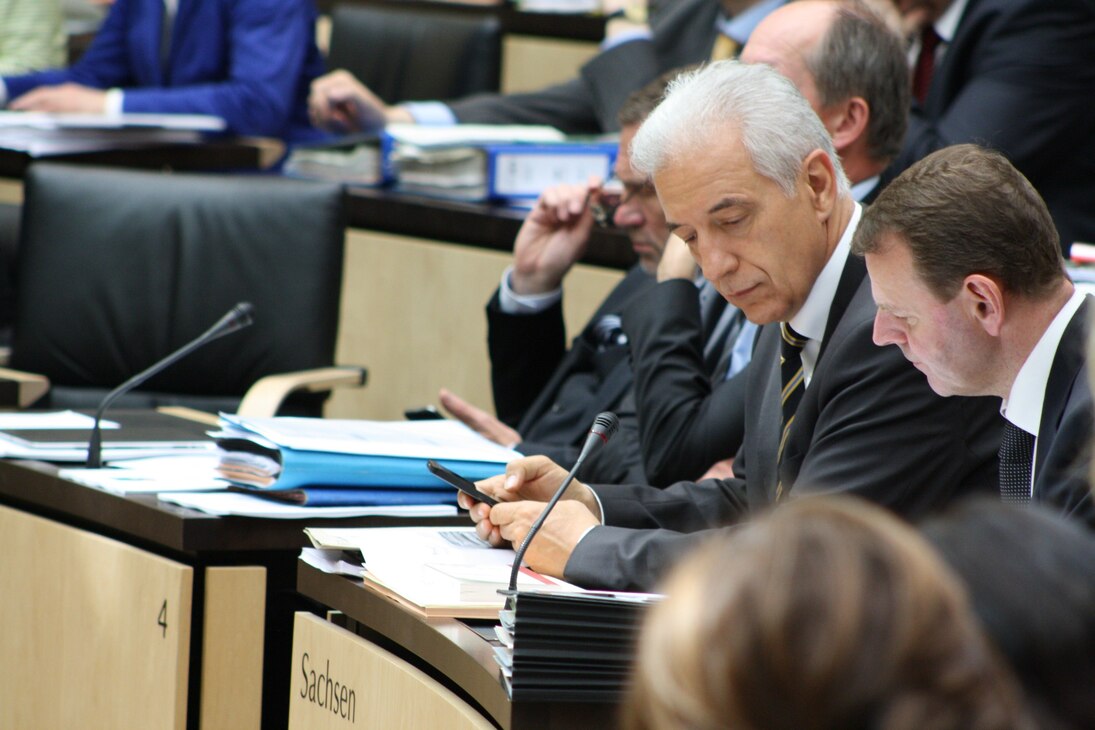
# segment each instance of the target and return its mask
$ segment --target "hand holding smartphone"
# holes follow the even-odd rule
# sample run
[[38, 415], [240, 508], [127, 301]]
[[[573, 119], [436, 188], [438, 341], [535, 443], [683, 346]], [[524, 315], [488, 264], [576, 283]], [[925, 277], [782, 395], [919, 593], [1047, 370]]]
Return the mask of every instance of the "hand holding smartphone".
[[437, 476], [457, 489], [471, 497], [477, 501], [482, 502], [491, 506], [497, 504], [497, 500], [478, 490], [472, 482], [465, 478], [455, 473], [433, 460], [427, 460], [426, 464], [431, 473]]

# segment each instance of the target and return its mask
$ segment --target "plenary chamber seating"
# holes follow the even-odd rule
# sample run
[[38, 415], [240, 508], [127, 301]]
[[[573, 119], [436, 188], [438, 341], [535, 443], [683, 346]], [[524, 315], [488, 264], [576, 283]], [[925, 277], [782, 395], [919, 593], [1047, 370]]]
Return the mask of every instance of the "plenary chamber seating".
[[501, 32], [498, 17], [456, 9], [409, 7], [386, 5], [338, 5], [332, 11], [328, 69], [347, 69], [388, 104], [412, 100], [445, 100], [480, 92], [498, 91], [501, 65]]
[[[253, 303], [254, 323], [187, 356], [114, 405], [127, 408], [186, 406], [213, 413], [220, 411], [321, 416], [323, 402], [331, 385], [364, 383], [363, 368], [332, 368], [339, 311], [345, 223], [343, 193], [336, 185], [259, 176], [176, 174], [38, 163], [28, 169], [16, 274], [16, 305], [9, 367], [38, 375], [5, 371], [7, 404], [45, 408], [95, 408], [107, 392], [205, 331], [238, 301]], [[282, 398], [290, 391], [298, 391], [281, 407]]]

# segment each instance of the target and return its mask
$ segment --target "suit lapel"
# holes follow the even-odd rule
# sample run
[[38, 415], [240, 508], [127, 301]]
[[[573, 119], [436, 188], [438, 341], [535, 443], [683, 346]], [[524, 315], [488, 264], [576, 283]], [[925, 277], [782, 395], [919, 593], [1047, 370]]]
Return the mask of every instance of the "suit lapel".
[[[779, 467], [779, 471], [785, 492], [793, 487], [803, 460], [811, 444], [815, 423], [819, 410], [817, 403], [817, 390], [808, 386], [796, 411], [795, 421], [790, 430]], [[829, 313], [824, 336], [813, 371], [812, 383], [817, 379], [824, 366], [824, 358], [835, 331], [847, 312], [852, 301], [860, 290], [866, 276], [865, 262], [861, 257], [850, 255], [843, 270]]]
[[1044, 396], [1036, 448], [1035, 475], [1034, 481], [1036, 490], [1039, 486], [1037, 472], [1045, 464], [1065, 409], [1085, 360], [1086, 325], [1091, 305], [1091, 297], [1085, 297], [1084, 301], [1065, 329], [1052, 364]]

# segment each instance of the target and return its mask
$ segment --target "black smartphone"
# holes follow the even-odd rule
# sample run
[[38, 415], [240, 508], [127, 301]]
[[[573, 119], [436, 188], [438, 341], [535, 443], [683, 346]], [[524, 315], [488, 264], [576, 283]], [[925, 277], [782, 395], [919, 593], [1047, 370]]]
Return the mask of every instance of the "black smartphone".
[[497, 504], [497, 500], [489, 496], [478, 490], [472, 482], [432, 460], [427, 460], [426, 464], [428, 469], [435, 475], [477, 501], [485, 503], [491, 506]]

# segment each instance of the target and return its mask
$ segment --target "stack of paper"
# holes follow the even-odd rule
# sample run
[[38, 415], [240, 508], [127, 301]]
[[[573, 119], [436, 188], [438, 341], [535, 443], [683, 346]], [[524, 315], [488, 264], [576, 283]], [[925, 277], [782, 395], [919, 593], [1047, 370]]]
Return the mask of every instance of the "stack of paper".
[[426, 470], [426, 460], [434, 459], [469, 479], [481, 479], [503, 472], [507, 462], [521, 455], [487, 440], [459, 422], [445, 420], [389, 422], [306, 418], [246, 418], [222, 414], [222, 429], [214, 435], [221, 450], [220, 474], [235, 484], [299, 504], [324, 505], [371, 504], [376, 505], [455, 504], [456, 491]]
[[[367, 585], [421, 616], [496, 619], [506, 600], [498, 591], [507, 588], [515, 551], [506, 549], [493, 549], [477, 537], [473, 528], [408, 527], [404, 528], [367, 528], [327, 529], [307, 528], [305, 532], [317, 548], [336, 551], [359, 550], [365, 569], [363, 579]], [[517, 587], [566, 592], [581, 592], [581, 588], [522, 568]]]
[[662, 597], [654, 594], [585, 592], [569, 594], [522, 590], [514, 598], [512, 610], [503, 612], [496, 632], [502, 644], [495, 652], [508, 692], [514, 701], [616, 702], [620, 700], [627, 688], [639, 629], [646, 607]]
[[538, 126], [459, 125], [447, 127], [393, 125], [385, 129], [388, 173], [401, 191], [465, 201], [501, 200], [517, 202], [535, 200], [546, 188], [563, 183], [584, 184], [592, 175], [606, 180], [611, 174], [617, 147], [616, 140], [568, 139], [555, 128]]

